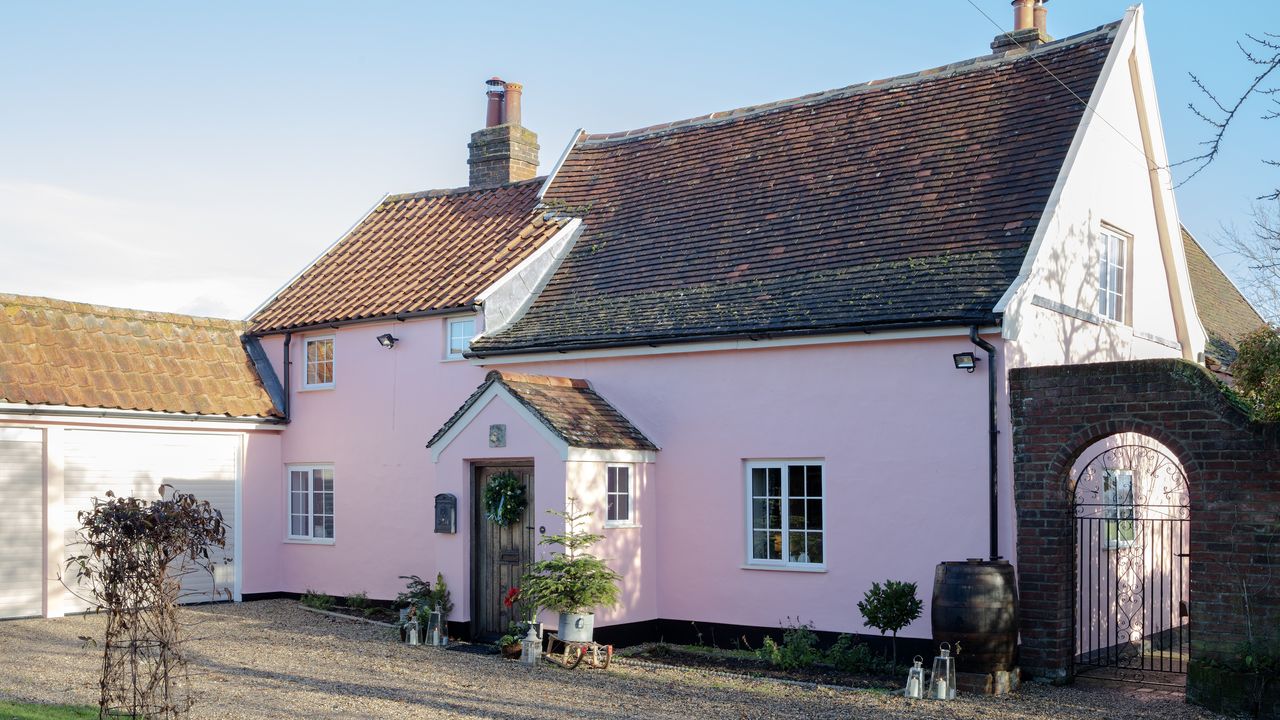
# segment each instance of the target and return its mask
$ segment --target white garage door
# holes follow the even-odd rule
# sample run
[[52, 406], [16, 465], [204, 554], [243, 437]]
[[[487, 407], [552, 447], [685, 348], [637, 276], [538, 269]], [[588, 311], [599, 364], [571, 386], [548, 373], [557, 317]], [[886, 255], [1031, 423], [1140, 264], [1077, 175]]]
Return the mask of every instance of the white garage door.
[[0, 618], [39, 616], [42, 612], [43, 588], [43, 432], [37, 429], [13, 428], [0, 428]]
[[[183, 598], [187, 603], [231, 599], [234, 583], [234, 531], [235, 482], [239, 460], [240, 435], [86, 430], [67, 430], [65, 435], [64, 503], [68, 543], [73, 542], [78, 512], [91, 508], [93, 497], [102, 498], [108, 489], [119, 495], [156, 498], [163, 483], [209, 502], [222, 512], [227, 527], [227, 548], [214, 554], [215, 572], [212, 578], [205, 572], [190, 573], [183, 576]], [[72, 609], [88, 607], [85, 601], [72, 598]]]

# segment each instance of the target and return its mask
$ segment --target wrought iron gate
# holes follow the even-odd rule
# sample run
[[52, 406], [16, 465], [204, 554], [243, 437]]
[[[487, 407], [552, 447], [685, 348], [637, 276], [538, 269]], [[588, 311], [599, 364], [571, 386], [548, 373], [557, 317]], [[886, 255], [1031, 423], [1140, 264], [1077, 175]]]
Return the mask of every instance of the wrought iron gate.
[[1145, 445], [1120, 445], [1104, 450], [1087, 463], [1076, 478], [1075, 499], [1077, 565], [1075, 673], [1096, 672], [1114, 679], [1156, 683], [1170, 674], [1185, 674], [1190, 651], [1189, 598], [1189, 496], [1186, 478], [1179, 463], [1161, 451]]

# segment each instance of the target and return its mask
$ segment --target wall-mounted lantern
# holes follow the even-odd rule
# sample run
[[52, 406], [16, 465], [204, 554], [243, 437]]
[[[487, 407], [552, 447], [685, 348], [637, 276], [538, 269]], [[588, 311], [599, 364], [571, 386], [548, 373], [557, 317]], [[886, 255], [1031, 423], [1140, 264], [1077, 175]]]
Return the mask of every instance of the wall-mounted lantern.
[[447, 493], [435, 495], [435, 524], [434, 533], [456, 534], [457, 499], [455, 495]]

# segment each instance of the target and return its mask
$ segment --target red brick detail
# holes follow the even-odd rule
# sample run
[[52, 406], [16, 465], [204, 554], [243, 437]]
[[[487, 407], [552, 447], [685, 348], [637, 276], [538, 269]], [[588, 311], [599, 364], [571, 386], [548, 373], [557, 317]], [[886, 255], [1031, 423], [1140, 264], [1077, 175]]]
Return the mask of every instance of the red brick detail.
[[1280, 621], [1280, 426], [1254, 423], [1222, 393], [1212, 376], [1200, 366], [1177, 360], [1138, 361], [1017, 369], [1010, 372], [1021, 611], [1022, 668], [1044, 678], [1065, 679], [1070, 673], [1074, 648], [1075, 552], [1071, 466], [1081, 452], [1096, 440], [1121, 432], [1138, 432], [1164, 443], [1179, 459], [1187, 476], [1191, 500], [1191, 629], [1193, 661], [1227, 657], [1248, 635], [1242, 583], [1247, 583], [1253, 633], [1274, 632]]

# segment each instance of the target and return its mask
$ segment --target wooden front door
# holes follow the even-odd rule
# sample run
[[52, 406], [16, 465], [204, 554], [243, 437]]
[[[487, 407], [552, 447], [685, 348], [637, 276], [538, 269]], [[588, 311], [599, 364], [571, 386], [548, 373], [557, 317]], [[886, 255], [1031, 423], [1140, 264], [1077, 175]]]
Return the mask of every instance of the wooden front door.
[[[474, 639], [492, 640], [505, 633], [513, 617], [512, 610], [504, 606], [503, 601], [508, 589], [519, 584], [519, 580], [534, 557], [534, 468], [530, 465], [511, 465], [486, 464], [473, 466], [473, 520], [472, 635]], [[483, 499], [484, 489], [492, 477], [505, 472], [512, 472], [525, 484], [528, 502], [521, 520], [503, 528], [486, 518]]]

